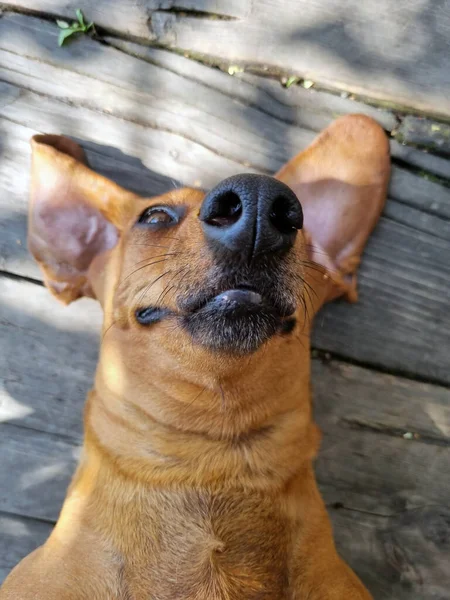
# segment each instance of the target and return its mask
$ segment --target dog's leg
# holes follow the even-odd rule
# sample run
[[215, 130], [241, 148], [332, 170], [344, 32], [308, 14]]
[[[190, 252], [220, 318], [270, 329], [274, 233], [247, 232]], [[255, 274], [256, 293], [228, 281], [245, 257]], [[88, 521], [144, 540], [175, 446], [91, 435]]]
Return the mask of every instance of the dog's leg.
[[298, 524], [293, 536], [292, 563], [290, 573], [292, 595], [289, 600], [373, 600], [371, 596], [359, 579], [346, 563], [339, 557], [334, 543], [332, 529], [325, 505], [316, 483], [312, 466], [292, 485], [290, 493], [298, 515], [296, 520]]

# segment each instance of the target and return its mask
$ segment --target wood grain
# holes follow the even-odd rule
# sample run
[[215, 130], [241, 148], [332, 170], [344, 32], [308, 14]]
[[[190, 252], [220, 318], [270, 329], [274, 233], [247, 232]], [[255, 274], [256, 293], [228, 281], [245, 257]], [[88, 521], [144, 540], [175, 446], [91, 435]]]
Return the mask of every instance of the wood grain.
[[83, 8], [87, 18], [102, 27], [125, 36], [215, 58], [219, 62], [255, 64], [263, 68], [274, 67], [288, 74], [292, 73], [320, 83], [436, 114], [450, 116], [450, 72], [448, 68], [450, 16], [450, 5], [444, 0], [381, 0], [377, 2], [353, 0], [343, 3], [336, 0], [307, 1], [263, 0], [232, 0], [147, 0], [141, 1], [98, 0], [94, 3], [86, 0], [12, 0], [8, 4], [16, 9], [25, 9], [72, 18], [76, 8]]

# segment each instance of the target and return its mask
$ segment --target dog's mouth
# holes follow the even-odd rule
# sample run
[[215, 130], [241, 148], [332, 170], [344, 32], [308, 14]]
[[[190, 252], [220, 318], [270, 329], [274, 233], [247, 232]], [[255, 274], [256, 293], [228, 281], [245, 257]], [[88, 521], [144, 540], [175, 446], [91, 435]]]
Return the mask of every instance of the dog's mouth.
[[264, 265], [259, 265], [255, 268], [238, 266], [225, 271], [218, 265], [212, 268], [200, 282], [191, 281], [178, 290], [175, 301], [176, 307], [169, 309], [159, 306], [145, 308], [136, 312], [137, 321], [145, 325], [152, 325], [167, 318], [176, 320], [181, 329], [189, 334], [194, 344], [215, 351], [238, 355], [253, 353], [274, 336], [291, 334], [296, 324], [295, 314], [298, 302], [298, 291], [294, 290], [295, 280], [288, 268], [279, 261], [265, 261]]
[[255, 351], [274, 335], [290, 333], [295, 325], [295, 316], [296, 305], [290, 294], [281, 294], [275, 285], [268, 289], [269, 285], [261, 286], [238, 284], [231, 287], [225, 286], [221, 289], [210, 292], [205, 291], [195, 296], [183, 298], [178, 302], [182, 310], [181, 325], [191, 336], [194, 342], [210, 349], [235, 354], [247, 354]]

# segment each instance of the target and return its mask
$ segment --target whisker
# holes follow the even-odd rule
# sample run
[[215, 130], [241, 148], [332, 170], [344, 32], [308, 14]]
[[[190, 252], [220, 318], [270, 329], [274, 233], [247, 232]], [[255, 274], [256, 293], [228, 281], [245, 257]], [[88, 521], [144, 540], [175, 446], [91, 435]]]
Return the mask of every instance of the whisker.
[[119, 285], [122, 285], [126, 280], [137, 272], [143, 269], [154, 265], [165, 261], [166, 259], [167, 258], [163, 258], [163, 259], [149, 263], [140, 267], [137, 269], [136, 269], [131, 273], [124, 278], [124, 279], [120, 281]]
[[301, 334], [302, 335], [306, 337], [306, 335], [299, 332], [298, 332], [296, 336], [297, 339], [301, 345], [303, 349], [303, 350], [307, 351], [307, 348], [304, 343], [304, 340], [300, 339]]
[[117, 322], [118, 321], [113, 321], [108, 327], [104, 333], [103, 332], [102, 341], [103, 342], [106, 335], [109, 331]]
[[318, 295], [317, 293], [308, 281], [307, 281], [303, 278], [302, 282], [305, 287], [306, 285], [308, 289], [315, 295], [316, 299], [318, 299]]
[[190, 270], [189, 267], [186, 267], [186, 271], [185, 272], [177, 283], [176, 285], [172, 286], [173, 293], [170, 299], [172, 302], [175, 291], [179, 290], [181, 282], [190, 274]]
[[[175, 272], [175, 273], [167, 284], [163, 291], [161, 293], [156, 302], [156, 305], [159, 305], [162, 300], [166, 295], [168, 293], [168, 289], [175, 277], [179, 274], [185, 269], [187, 269], [187, 267], [182, 267], [182, 268]], [[172, 289], [173, 285], [172, 287], [169, 289]]]
[[296, 263], [299, 267], [300, 266], [314, 270], [321, 273], [322, 274], [327, 271], [327, 268], [326, 268], [318, 263], [313, 261], [305, 260], [301, 259], [296, 262]]
[[139, 298], [138, 305], [141, 305], [142, 301], [143, 298], [150, 288], [158, 281], [163, 277], [168, 274], [172, 272], [170, 269], [160, 275], [156, 278], [149, 284], [146, 285], [142, 293]]
[[[305, 305], [307, 317], [307, 322], [308, 326], [310, 325], [311, 321], [311, 319], [308, 308], [307, 304], [305, 301]], [[304, 291], [307, 295], [310, 303], [312, 307], [313, 305], [313, 303], [307, 287], [306, 288], [305, 286]]]
[[180, 252], [175, 252], [171, 253], [167, 253], [160, 255], [153, 256], [144, 258], [143, 260], [136, 262], [134, 266], [141, 264], [144, 262], [149, 260], [150, 259], [159, 258], [163, 258], [169, 256], [174, 256], [180, 254]]

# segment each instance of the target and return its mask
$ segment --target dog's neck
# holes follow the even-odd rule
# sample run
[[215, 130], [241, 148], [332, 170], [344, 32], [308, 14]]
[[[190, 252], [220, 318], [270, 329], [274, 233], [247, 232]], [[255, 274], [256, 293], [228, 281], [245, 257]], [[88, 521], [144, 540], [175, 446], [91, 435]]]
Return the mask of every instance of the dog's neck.
[[[184, 471], [186, 479], [196, 485], [220, 480], [238, 484], [251, 479], [256, 486], [260, 480], [267, 486], [267, 476], [273, 475], [275, 484], [282, 484], [316, 454], [319, 436], [311, 418], [309, 341], [307, 337], [273, 340], [271, 345], [252, 356], [229, 362], [210, 357], [211, 364], [207, 365], [203, 357], [197, 361], [199, 369], [192, 366], [196, 361], [190, 356], [185, 368], [182, 361], [159, 347], [147, 364], [153, 375], [149, 377], [145, 367], [130, 353], [120, 353], [120, 330], [107, 345], [103, 345], [94, 388], [88, 400], [85, 420], [87, 453], [97, 450], [103, 457], [121, 464], [123, 470], [132, 469], [129, 475], [154, 483], [163, 475], [166, 482], [171, 469], [178, 482]], [[228, 460], [213, 460], [220, 455]]]

